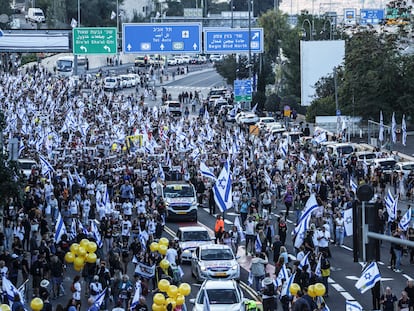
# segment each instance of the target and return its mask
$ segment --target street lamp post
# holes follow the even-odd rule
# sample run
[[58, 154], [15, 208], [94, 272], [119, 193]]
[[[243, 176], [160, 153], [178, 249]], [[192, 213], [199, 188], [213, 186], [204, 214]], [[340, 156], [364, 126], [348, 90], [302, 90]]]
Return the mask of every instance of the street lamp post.
[[[81, 23], [81, 17], [80, 4], [80, 0], [77, 0], [77, 17], [78, 21], [77, 22], [76, 27], [80, 27]], [[78, 56], [76, 53], [74, 56], [74, 65], [73, 72], [74, 70], [74, 75], [77, 75], [78, 73]]]
[[252, 5], [251, 1], [253, 0], [248, 0], [248, 32], [249, 38], [248, 57], [248, 62], [249, 76], [249, 80], [252, 81], [252, 73], [251, 54], [251, 17]]
[[334, 33], [333, 31], [334, 25], [330, 19], [328, 19], [324, 21], [323, 28], [323, 32], [326, 31], [326, 24], [329, 23], [329, 40], [334, 40]]
[[314, 22], [312, 19], [312, 23], [309, 19], [304, 19], [302, 23], [303, 38], [304, 37], [306, 37], [306, 31], [304, 27], [306, 22], [309, 26], [310, 34], [309, 39], [310, 37], [310, 41], [313, 41], [313, 36], [315, 35]]

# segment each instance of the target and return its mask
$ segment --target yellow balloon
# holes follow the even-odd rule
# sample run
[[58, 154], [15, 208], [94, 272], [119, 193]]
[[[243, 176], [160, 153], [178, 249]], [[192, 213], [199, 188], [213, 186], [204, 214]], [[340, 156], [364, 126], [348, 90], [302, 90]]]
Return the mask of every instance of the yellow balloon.
[[40, 311], [43, 307], [44, 303], [43, 305], [43, 300], [39, 298], [35, 298], [31, 300], [30, 307], [31, 305], [32, 310], [36, 311]]
[[83, 265], [81, 266], [74, 265], [74, 269], [79, 272], [80, 271], [82, 270], [84, 266]]
[[162, 255], [166, 255], [166, 254], [168, 247], [164, 245], [159, 245], [158, 248], [158, 252]]
[[158, 305], [164, 305], [165, 303], [165, 297], [162, 293], [158, 293], [156, 294], [155, 294], [153, 298], [153, 302]]
[[314, 286], [314, 290], [316, 294], [316, 296], [323, 296], [325, 294], [326, 290], [326, 288], [324, 284], [322, 283], [316, 283]]
[[78, 252], [77, 253], [79, 257], [85, 257], [87, 253], [86, 249], [83, 247], [81, 246], [78, 248]]
[[191, 292], [191, 286], [187, 283], [183, 283], [181, 284], [180, 284], [178, 288], [179, 292], [179, 294], [183, 295], [184, 296], [188, 296]]
[[150, 244], [150, 248], [151, 252], [155, 252], [158, 250], [159, 244], [157, 242], [153, 242]]
[[0, 310], [5, 311], [10, 311], [11, 310], [9, 305], [5, 304], [1, 304], [0, 306]]
[[76, 255], [78, 251], [78, 249], [80, 245], [77, 243], [73, 243], [70, 247], [70, 251], [74, 254]]
[[122, 149], [122, 151], [125, 151], [123, 152], [127, 151], [127, 147], [125, 146], [123, 146]]
[[113, 145], [112, 143], [112, 151], [116, 151], [118, 146], [115, 142]]
[[80, 257], [76, 257], [74, 260], [74, 266], [79, 266], [77, 267], [82, 266], [84, 265], [84, 259]]
[[65, 261], [68, 263], [73, 263], [75, 259], [76, 255], [71, 252], [67, 252], [65, 255]]
[[158, 283], [158, 289], [163, 292], [167, 292], [168, 289], [170, 285], [170, 282], [169, 281], [165, 279], [161, 279]]
[[179, 306], [184, 304], [185, 302], [185, 297], [182, 295], [177, 295], [177, 297], [175, 299], [177, 305]]
[[96, 243], [91, 241], [91, 242], [88, 243], [86, 247], [87, 251], [90, 253], [95, 253], [97, 249], [97, 245]]
[[177, 304], [175, 300], [175, 299], [169, 297], [169, 298], [166, 299], [166, 301], [165, 305], [168, 306], [166, 305], [170, 304], [172, 305], [172, 309], [176, 309], [175, 308]]
[[169, 243], [169, 240], [167, 238], [163, 237], [159, 240], [159, 244], [162, 245], [164, 245], [168, 247]]
[[175, 298], [178, 294], [178, 290], [177, 286], [173, 285], [170, 285], [167, 291], [168, 296], [172, 298]]
[[169, 263], [166, 259], [162, 259], [164, 260], [161, 260], [160, 265], [160, 267], [164, 270], [168, 269], [170, 264]]
[[289, 289], [289, 290], [292, 295], [296, 295], [298, 291], [300, 291], [301, 288], [300, 287], [297, 283], [292, 283]]
[[154, 303], [152, 306], [152, 311], [164, 311], [165, 309], [163, 305], [159, 305]]
[[89, 253], [87, 257], [86, 258], [86, 262], [91, 263], [95, 263], [97, 259], [97, 255], [94, 253]]
[[309, 296], [313, 298], [317, 296], [315, 290], [315, 285], [311, 285], [309, 286], [307, 291]]
[[86, 249], [87, 249], [87, 245], [91, 242], [87, 239], [82, 239], [79, 244], [80, 244], [80, 247], [82, 247]]

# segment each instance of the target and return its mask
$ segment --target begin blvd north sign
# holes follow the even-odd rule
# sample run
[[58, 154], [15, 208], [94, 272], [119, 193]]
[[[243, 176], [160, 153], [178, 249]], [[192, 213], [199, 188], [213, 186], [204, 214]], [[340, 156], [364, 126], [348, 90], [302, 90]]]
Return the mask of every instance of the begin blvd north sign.
[[101, 54], [117, 54], [117, 31], [116, 27], [79, 27], [73, 29], [73, 54], [78, 55]]

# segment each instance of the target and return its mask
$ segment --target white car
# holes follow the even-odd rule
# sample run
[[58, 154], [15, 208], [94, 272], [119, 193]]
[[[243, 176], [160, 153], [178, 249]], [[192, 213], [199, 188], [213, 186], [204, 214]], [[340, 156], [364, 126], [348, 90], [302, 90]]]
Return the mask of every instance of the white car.
[[208, 232], [204, 227], [198, 226], [187, 226], [179, 228], [176, 234], [181, 252], [181, 262], [191, 262], [192, 254], [196, 248], [200, 245], [204, 245], [213, 244], [213, 241]]
[[27, 179], [29, 178], [32, 172], [32, 168], [33, 169], [37, 167], [37, 164], [35, 160], [31, 159], [18, 159], [17, 161], [18, 167], [23, 173]]
[[403, 173], [405, 179], [409, 175], [412, 170], [414, 170], [414, 162], [399, 162], [395, 164], [394, 171]]
[[184, 60], [182, 56], [174, 56], [174, 57], [176, 61], [177, 65], [181, 65], [184, 64]]
[[167, 61], [168, 66], [176, 66], [178, 63], [176, 58], [174, 57], [169, 57], [168, 56]]
[[259, 122], [259, 118], [255, 113], [249, 112], [242, 112], [235, 116], [236, 122], [240, 125], [251, 125], [255, 124]]
[[132, 79], [127, 75], [121, 75], [119, 76], [121, 80], [121, 84], [123, 88], [128, 88], [132, 87]]
[[273, 117], [261, 117], [260, 119], [259, 117], [259, 122], [256, 124], [260, 129], [267, 130], [273, 126], [274, 125], [280, 125], [280, 123], [276, 121]]
[[228, 245], [216, 244], [211, 245], [201, 245], [196, 248], [192, 255], [191, 264], [191, 273], [199, 282], [207, 279], [240, 279], [240, 266], [232, 250]]
[[[199, 290], [195, 299], [190, 299], [190, 303], [194, 304], [193, 311], [200, 311], [207, 310], [204, 305], [205, 301], [208, 301], [210, 306], [209, 311], [241, 311], [245, 310], [245, 298], [241, 289], [237, 281], [233, 280], [206, 280], [201, 286], [200, 290]], [[204, 296], [207, 294], [207, 297]]]
[[117, 77], [106, 77], [104, 80], [104, 86], [103, 84], [104, 91], [111, 91], [119, 89], [120, 86], [119, 85]]

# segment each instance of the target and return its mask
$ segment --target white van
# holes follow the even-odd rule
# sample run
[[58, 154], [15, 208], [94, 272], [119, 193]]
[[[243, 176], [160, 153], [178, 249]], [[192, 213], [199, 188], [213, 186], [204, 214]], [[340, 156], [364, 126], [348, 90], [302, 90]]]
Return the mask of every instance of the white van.
[[28, 14], [25, 16], [26, 22], [43, 23], [45, 22], [45, 16], [43, 10], [39, 8], [29, 8], [28, 10]]

